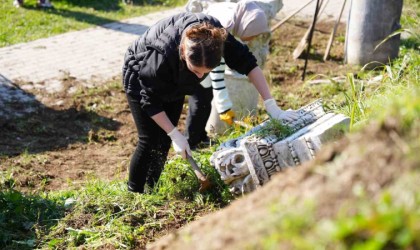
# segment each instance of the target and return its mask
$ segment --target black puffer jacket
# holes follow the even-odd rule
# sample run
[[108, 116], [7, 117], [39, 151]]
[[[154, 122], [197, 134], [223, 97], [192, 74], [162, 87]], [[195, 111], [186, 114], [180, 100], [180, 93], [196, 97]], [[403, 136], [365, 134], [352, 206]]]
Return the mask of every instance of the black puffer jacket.
[[[126, 93], [140, 96], [142, 108], [151, 116], [163, 111], [162, 107], [162, 103], [181, 99], [186, 95], [192, 95], [197, 89], [201, 87], [200, 83], [206, 76], [200, 79], [193, 73], [188, 70], [185, 61], [180, 59], [179, 48], [182, 32], [189, 26], [198, 22], [206, 21], [217, 27], [222, 27], [218, 20], [210, 16], [200, 13], [182, 13], [162, 20], [151, 27], [129, 47], [125, 55], [123, 70], [123, 82]], [[246, 46], [237, 41], [230, 33], [224, 45], [224, 57], [227, 65], [238, 72], [246, 75], [257, 66], [255, 58]]]

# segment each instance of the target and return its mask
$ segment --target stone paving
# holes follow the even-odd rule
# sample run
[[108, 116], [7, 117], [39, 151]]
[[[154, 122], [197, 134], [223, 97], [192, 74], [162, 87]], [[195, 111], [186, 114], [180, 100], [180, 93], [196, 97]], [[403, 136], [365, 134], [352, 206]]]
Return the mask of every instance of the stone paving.
[[0, 118], [7, 118], [29, 112], [34, 108], [30, 103], [43, 98], [29, 94], [24, 91], [36, 88], [46, 93], [62, 90], [62, 79], [69, 76], [73, 77], [84, 86], [94, 86], [119, 75], [121, 71], [124, 53], [129, 44], [145, 31], [151, 25], [160, 19], [182, 11], [182, 7], [150, 14], [79, 31], [65, 33], [51, 37], [0, 48]]
[[[83, 81], [100, 80], [106, 80], [120, 73], [122, 66], [122, 62], [125, 51], [131, 42], [141, 34], [151, 25], [160, 19], [173, 14], [177, 13], [182, 10], [179, 8], [147, 15], [119, 22], [116, 22], [93, 28], [86, 29], [81, 31], [71, 32], [43, 39], [36, 40], [31, 42], [18, 44], [0, 49], [0, 73], [4, 77], [13, 81], [17, 80], [34, 83], [44, 81], [49, 84], [51, 80], [69, 75]], [[52, 88], [50, 85], [47, 89]]]
[[[119, 75], [121, 71], [123, 56], [128, 45], [148, 28], [158, 20], [179, 12], [184, 8], [177, 8], [163, 11], [79, 31], [71, 32], [47, 38], [0, 48], [0, 117], [7, 117], [14, 113], [31, 111], [30, 107], [22, 108], [25, 103], [38, 98], [24, 92], [33, 88], [37, 88], [47, 93], [62, 90], [61, 79], [69, 76], [73, 77], [86, 86], [93, 86]], [[278, 20], [302, 6], [306, 1], [283, 0], [284, 5], [278, 16]], [[334, 18], [339, 12], [342, 1], [329, 1], [324, 11], [323, 18]], [[316, 0], [300, 12], [297, 16], [309, 18], [313, 15]], [[14, 106], [8, 104], [17, 102], [22, 103], [19, 110], [8, 110]], [[345, 13], [341, 21], [346, 21], [347, 11]], [[19, 86], [14, 83], [19, 82]]]

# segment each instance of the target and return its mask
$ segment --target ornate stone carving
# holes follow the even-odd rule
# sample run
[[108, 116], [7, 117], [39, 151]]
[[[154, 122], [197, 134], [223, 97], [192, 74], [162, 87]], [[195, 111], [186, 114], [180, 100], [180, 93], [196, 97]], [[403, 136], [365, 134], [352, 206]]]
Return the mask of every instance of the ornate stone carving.
[[230, 150], [226, 150], [221, 153], [219, 158], [215, 159], [215, 164], [216, 168], [220, 174], [221, 178], [225, 183], [229, 184], [237, 179], [244, 178], [249, 173], [243, 152], [239, 148], [234, 148]]
[[301, 164], [314, 158], [316, 153], [321, 147], [323, 143], [333, 140], [345, 133], [348, 129], [349, 125], [349, 118], [341, 114], [327, 113], [323, 109], [321, 99], [299, 109], [298, 111], [300, 118], [292, 123], [286, 124], [293, 132], [289, 135], [272, 134], [266, 135], [260, 133], [267, 126], [270, 121], [267, 121], [253, 128], [245, 134], [237, 138], [228, 141], [220, 145], [216, 152], [214, 152], [210, 159], [211, 164], [216, 168], [220, 175], [222, 180], [230, 187], [230, 191], [235, 195], [239, 195], [248, 193], [263, 185], [269, 181], [271, 176], [279, 172], [288, 167], [293, 167]]

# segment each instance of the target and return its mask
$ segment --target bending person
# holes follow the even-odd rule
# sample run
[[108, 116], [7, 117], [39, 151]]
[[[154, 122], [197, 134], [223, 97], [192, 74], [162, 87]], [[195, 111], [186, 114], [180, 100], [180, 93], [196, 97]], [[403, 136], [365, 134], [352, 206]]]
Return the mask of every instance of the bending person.
[[[232, 125], [235, 114], [232, 109], [232, 104], [224, 81], [225, 69], [225, 62], [222, 57], [221, 64], [211, 71], [208, 79], [202, 82], [204, 88], [200, 89], [193, 95], [189, 97], [189, 107], [185, 134], [192, 149], [201, 143], [205, 143], [209, 141], [205, 128], [211, 112], [211, 102], [213, 98], [216, 110], [219, 114], [220, 119], [230, 125]], [[251, 41], [259, 35], [270, 32], [267, 18], [264, 12], [255, 2], [249, 1], [241, 1], [237, 3], [215, 3], [209, 6], [204, 12], [218, 19], [222, 25], [230, 33], [244, 42]], [[275, 118], [280, 118], [275, 116], [269, 112], [269, 114]], [[188, 10], [193, 8], [187, 5]], [[269, 104], [275, 100], [269, 100]]]
[[[187, 139], [176, 127], [182, 111], [185, 95], [195, 94], [202, 87], [200, 83], [212, 69], [219, 65], [223, 55], [228, 66], [247, 76], [254, 85], [264, 100], [272, 99], [267, 83], [254, 57], [247, 47], [238, 41], [224, 29], [218, 20], [208, 15], [200, 13], [182, 13], [162, 20], [153, 25], [140, 37], [130, 45], [125, 55], [123, 69], [123, 83], [129, 105], [138, 133], [138, 143], [132, 156], [129, 168], [128, 191], [143, 193], [146, 185], [153, 187], [158, 180], [163, 169], [172, 142], [175, 151], [184, 157], [191, 152]], [[283, 111], [274, 103], [274, 108], [278, 118], [297, 118], [296, 112]]]

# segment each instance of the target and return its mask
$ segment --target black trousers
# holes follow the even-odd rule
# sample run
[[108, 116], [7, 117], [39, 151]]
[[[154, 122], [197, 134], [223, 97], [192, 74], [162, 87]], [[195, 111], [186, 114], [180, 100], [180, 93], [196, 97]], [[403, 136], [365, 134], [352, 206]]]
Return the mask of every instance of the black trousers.
[[[129, 169], [128, 188], [129, 191], [143, 193], [145, 184], [153, 188], [160, 176], [164, 166], [171, 144], [171, 140], [164, 130], [158, 126], [156, 122], [140, 107], [140, 96], [126, 94], [129, 105], [138, 133], [138, 142], [135, 150], [132, 156]], [[164, 103], [164, 110], [174, 126], [176, 126], [180, 117], [183, 107], [184, 99], [183, 99], [172, 102]]]
[[189, 104], [188, 115], [186, 120], [186, 124], [185, 135], [187, 137], [190, 147], [193, 148], [202, 141], [205, 141], [207, 138], [207, 134], [205, 130], [205, 127], [210, 115], [211, 109], [211, 102], [213, 98], [212, 88], [208, 88], [200, 87], [194, 95], [189, 96]]

